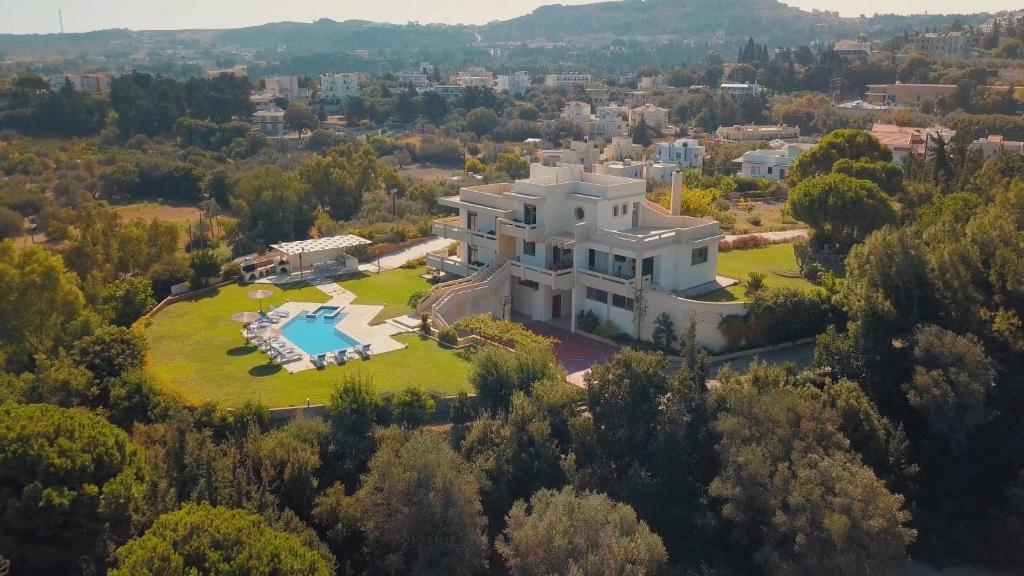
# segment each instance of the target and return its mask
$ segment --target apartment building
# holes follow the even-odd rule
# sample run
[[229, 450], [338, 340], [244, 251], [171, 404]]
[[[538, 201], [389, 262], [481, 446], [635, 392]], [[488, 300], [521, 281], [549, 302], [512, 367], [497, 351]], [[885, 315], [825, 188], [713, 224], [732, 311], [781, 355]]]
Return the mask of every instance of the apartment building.
[[532, 78], [526, 71], [518, 71], [512, 74], [498, 75], [496, 78], [495, 90], [500, 93], [507, 92], [514, 96], [521, 96], [530, 90], [532, 83]]
[[577, 101], [568, 102], [562, 112], [562, 118], [580, 127], [588, 139], [595, 142], [606, 142], [621, 134], [625, 134], [628, 128], [628, 122], [623, 118], [629, 113], [628, 109], [613, 105], [599, 106], [594, 114], [589, 103]]
[[486, 313], [497, 317], [549, 322], [575, 330], [579, 313], [591, 313], [620, 332], [649, 339], [656, 316], [666, 311], [679, 327], [696, 320], [699, 341], [716, 350], [725, 344], [718, 326], [726, 315], [746, 313], [744, 304], [695, 302], [685, 296], [716, 288], [718, 244], [722, 237], [717, 221], [680, 215], [682, 175], [677, 173], [672, 185], [673, 212], [647, 200], [645, 181], [583, 172], [581, 166], [548, 167], [533, 163], [529, 178], [515, 182], [462, 188], [458, 196], [442, 198], [440, 204], [459, 210], [458, 216], [434, 222], [433, 230], [436, 235], [458, 242], [456, 254], [449, 256], [447, 250], [428, 255], [427, 265], [462, 279], [438, 285], [419, 305], [420, 312], [431, 314], [436, 325], [448, 325], [464, 315]]
[[919, 52], [935, 56], [957, 56], [966, 54], [969, 47], [969, 38], [964, 32], [948, 32], [946, 33], [925, 33], [913, 38], [912, 43], [913, 50]]
[[942, 97], [953, 95], [957, 89], [957, 85], [925, 84], [907, 84], [898, 82], [893, 84], [867, 85], [866, 101], [873, 104], [885, 104], [898, 106], [909, 105], [917, 105], [926, 100], [935, 101]]
[[685, 138], [680, 138], [671, 143], [661, 143], [657, 144], [655, 157], [659, 162], [664, 163], [673, 164], [685, 168], [699, 168], [703, 166], [703, 160], [706, 153], [705, 147], [700, 145], [699, 141], [695, 139]]
[[735, 125], [730, 127], [722, 126], [716, 132], [716, 136], [722, 140], [737, 142], [747, 142], [781, 140], [787, 140], [799, 138], [800, 134], [799, 127], [792, 127], [785, 125]]
[[104, 93], [109, 91], [109, 82], [105, 75], [96, 73], [79, 75], [66, 73], [51, 75], [47, 78], [50, 85], [50, 89], [56, 91], [63, 89], [66, 84], [69, 82], [75, 91], [90, 93]]
[[300, 88], [299, 83], [299, 77], [295, 76], [270, 76], [264, 78], [264, 91], [269, 95], [275, 98], [282, 98], [290, 102], [298, 100], [308, 100], [310, 93], [309, 88]]
[[589, 84], [592, 80], [591, 74], [548, 74], [545, 79], [545, 85], [551, 87], [570, 87], [578, 85], [584, 85]]
[[328, 101], [341, 102], [360, 95], [359, 75], [351, 73], [332, 73], [320, 75], [321, 98]]

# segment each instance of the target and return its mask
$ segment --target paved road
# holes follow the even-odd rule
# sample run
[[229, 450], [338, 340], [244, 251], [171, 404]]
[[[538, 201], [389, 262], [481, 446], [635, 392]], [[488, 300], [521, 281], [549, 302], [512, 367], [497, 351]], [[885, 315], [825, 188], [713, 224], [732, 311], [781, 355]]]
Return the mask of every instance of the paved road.
[[[443, 249], [450, 245], [453, 241], [442, 238], [430, 237], [430, 239], [392, 254], [380, 258], [380, 271], [388, 271], [399, 267], [409, 261], [424, 257], [430, 252]], [[362, 272], [375, 273], [378, 271], [378, 261], [362, 264], [358, 267]]]
[[785, 241], [806, 238], [809, 232], [804, 229], [796, 230], [769, 232], [761, 232], [739, 235], [725, 235], [725, 241], [732, 241], [745, 236], [758, 236], [774, 242], [777, 241]]

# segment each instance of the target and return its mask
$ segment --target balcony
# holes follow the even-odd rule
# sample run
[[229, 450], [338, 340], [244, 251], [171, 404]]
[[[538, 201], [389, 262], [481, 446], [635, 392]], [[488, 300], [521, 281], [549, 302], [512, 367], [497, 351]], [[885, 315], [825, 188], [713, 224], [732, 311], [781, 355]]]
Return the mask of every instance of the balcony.
[[432, 224], [432, 233], [438, 237], [460, 242], [468, 242], [470, 235], [470, 231], [461, 224], [459, 217], [434, 220]]
[[531, 280], [558, 290], [569, 290], [573, 288], [574, 284], [574, 271], [571, 265], [557, 270], [552, 264], [545, 268], [541, 268], [533, 266], [517, 261], [510, 261], [511, 272], [515, 275], [524, 280]]
[[540, 230], [537, 224], [527, 224], [514, 220], [499, 218], [497, 221], [500, 234], [507, 235], [530, 242], [535, 242], [540, 238], [541, 234]]
[[428, 253], [426, 257], [426, 265], [446, 273], [464, 277], [469, 275], [471, 271], [470, 265], [465, 262], [456, 256], [449, 256], [446, 249]]

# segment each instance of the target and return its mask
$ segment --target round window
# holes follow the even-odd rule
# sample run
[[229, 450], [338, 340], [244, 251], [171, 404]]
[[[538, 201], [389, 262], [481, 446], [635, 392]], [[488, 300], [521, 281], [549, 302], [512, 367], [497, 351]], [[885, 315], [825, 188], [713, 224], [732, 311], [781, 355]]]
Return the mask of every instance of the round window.
[[583, 208], [578, 206], [575, 210], [575, 216], [577, 220], [581, 221], [584, 219], [585, 213]]

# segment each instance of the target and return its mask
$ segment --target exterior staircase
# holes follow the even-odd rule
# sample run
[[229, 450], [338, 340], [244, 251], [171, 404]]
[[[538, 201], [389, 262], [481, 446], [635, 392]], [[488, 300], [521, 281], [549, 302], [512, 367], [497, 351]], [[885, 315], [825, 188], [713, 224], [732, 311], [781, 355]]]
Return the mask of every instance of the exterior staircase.
[[436, 285], [431, 291], [417, 306], [417, 311], [422, 314], [428, 314], [437, 329], [447, 328], [458, 319], [458, 311], [459, 305], [476, 298], [489, 295], [499, 286], [509, 281], [509, 262], [504, 262], [499, 265], [490, 264], [480, 269], [471, 276]]

